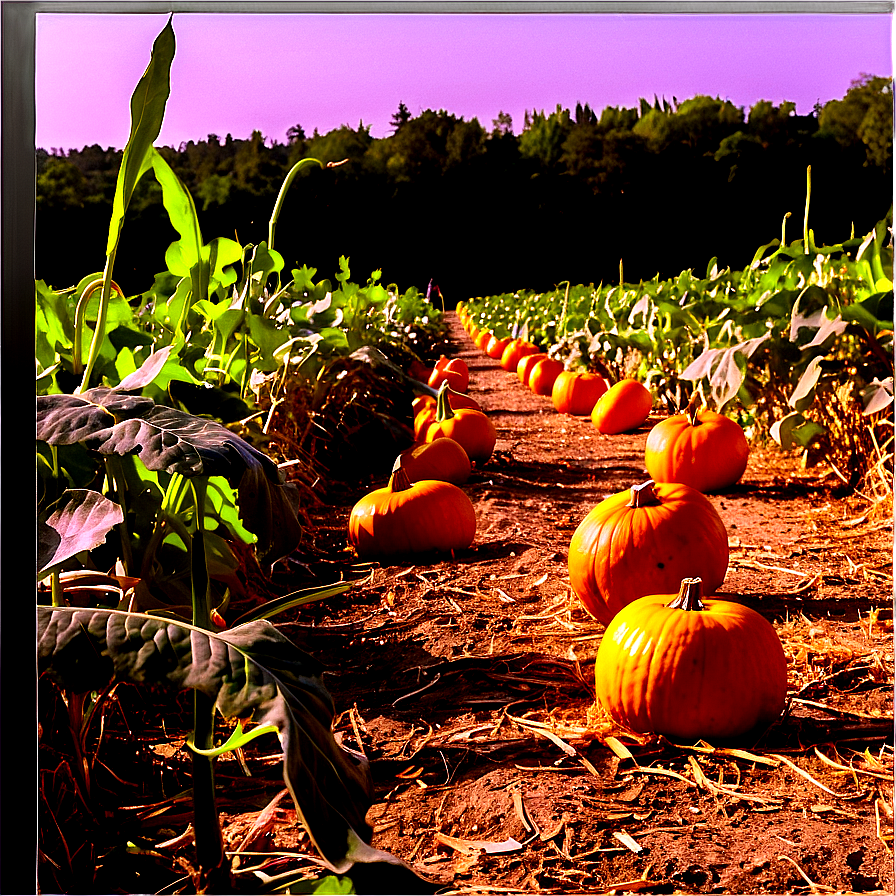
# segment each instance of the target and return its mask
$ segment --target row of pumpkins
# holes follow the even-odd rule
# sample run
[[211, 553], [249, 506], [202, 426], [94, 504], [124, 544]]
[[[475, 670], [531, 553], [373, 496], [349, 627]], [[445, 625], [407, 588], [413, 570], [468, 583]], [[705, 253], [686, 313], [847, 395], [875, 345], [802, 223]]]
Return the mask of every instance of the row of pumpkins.
[[[645, 461], [651, 480], [605, 499], [586, 515], [570, 540], [568, 565], [571, 588], [588, 612], [607, 627], [596, 657], [595, 680], [597, 698], [615, 721], [638, 733], [657, 733], [685, 741], [729, 740], [763, 730], [782, 713], [786, 703], [787, 667], [782, 645], [772, 625], [757, 612], [738, 603], [703, 597], [721, 586], [728, 571], [728, 536], [723, 522], [704, 492], [721, 490], [737, 481], [744, 472], [749, 448], [738, 424], [709, 410], [697, 411], [693, 402], [684, 413], [665, 418], [650, 430]], [[348, 539], [361, 557], [375, 559], [466, 550], [476, 534], [475, 510], [462, 487], [471, 473], [471, 463], [484, 464], [497, 443], [494, 425], [468, 394], [469, 370], [462, 359], [442, 357], [429, 374], [429, 386], [438, 389], [438, 399], [425, 395], [415, 400], [415, 445], [397, 457], [388, 485], [365, 496], [352, 508]], [[597, 430], [613, 434], [640, 427], [648, 418], [653, 401], [648, 389], [632, 379], [611, 385], [599, 374], [574, 373], [521, 340], [506, 340], [500, 352], [501, 367], [512, 369], [514, 351], [522, 351], [516, 361], [518, 377], [538, 394], [549, 395], [560, 413], [590, 414]], [[498, 348], [474, 331], [470, 336], [486, 344], [489, 355], [498, 360]], [[598, 395], [588, 410], [582, 387]], [[469, 332], [473, 324], [460, 307], [459, 314]]]

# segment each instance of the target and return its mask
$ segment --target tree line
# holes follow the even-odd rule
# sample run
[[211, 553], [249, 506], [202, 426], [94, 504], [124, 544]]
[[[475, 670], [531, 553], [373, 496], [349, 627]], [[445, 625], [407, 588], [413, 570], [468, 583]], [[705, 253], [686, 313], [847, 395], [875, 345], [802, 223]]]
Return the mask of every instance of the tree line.
[[[476, 120], [428, 109], [415, 116], [400, 102], [387, 137], [373, 139], [363, 122], [308, 136], [300, 124], [288, 130], [286, 143], [268, 141], [258, 130], [245, 140], [217, 136], [159, 149], [193, 195], [206, 241], [219, 235], [254, 244], [266, 239], [268, 221], [286, 172], [303, 157], [345, 164], [324, 169], [310, 166], [292, 184], [277, 226], [277, 247], [289, 268], [306, 263], [331, 278], [342, 254], [350, 257], [353, 280], [363, 282], [374, 268], [401, 289], [436, 282], [448, 301], [521, 289], [548, 289], [561, 282], [616, 282], [622, 263], [625, 281], [673, 276], [686, 267], [702, 274], [711, 258], [734, 269], [748, 265], [757, 246], [781, 235], [783, 217], [789, 212], [787, 242], [801, 237], [807, 166], [812, 166], [810, 223], [819, 245], [863, 234], [888, 213], [892, 203], [892, 79], [862, 75], [840, 99], [818, 104], [810, 115], [796, 115], [794, 103], [761, 101], [746, 110], [718, 97], [641, 100], [638, 107], [576, 108], [527, 112], [518, 136], [509, 115], [501, 112], [488, 130]], [[58, 288], [76, 283], [84, 275], [101, 269], [121, 151], [93, 145], [79, 150], [37, 149], [35, 275]], [[114, 275], [128, 295], [146, 291], [164, 266], [164, 251], [177, 235], [168, 222], [158, 186], [150, 174], [142, 179], [127, 215]]]

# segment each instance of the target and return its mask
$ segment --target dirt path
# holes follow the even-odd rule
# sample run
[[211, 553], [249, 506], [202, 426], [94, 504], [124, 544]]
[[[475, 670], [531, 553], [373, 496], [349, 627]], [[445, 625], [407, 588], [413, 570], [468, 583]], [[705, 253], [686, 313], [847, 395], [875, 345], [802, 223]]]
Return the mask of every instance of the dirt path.
[[[675, 747], [661, 740], [624, 738], [593, 705], [593, 660], [604, 627], [588, 618], [569, 589], [566, 556], [569, 539], [584, 515], [604, 497], [647, 479], [642, 456], [649, 425], [632, 435], [601, 436], [586, 419], [563, 417], [474, 347], [452, 312], [452, 339], [471, 370], [471, 393], [491, 416], [499, 435], [495, 455], [465, 486], [477, 509], [478, 531], [473, 549], [453, 561], [383, 567], [365, 587], [309, 608], [292, 634], [331, 667], [325, 678], [341, 712], [336, 729], [346, 745], [363, 750], [371, 761], [377, 798], [369, 814], [376, 846], [390, 851], [451, 892], [591, 892], [778, 893], [809, 892], [810, 883], [837, 891], [893, 893], [892, 832], [892, 524], [890, 511], [833, 495], [830, 483], [776, 453], [755, 452], [741, 484], [712, 499], [729, 531], [732, 562], [720, 595], [749, 604], [775, 623], [790, 662], [791, 711], [757, 743], [741, 744], [754, 758]], [[318, 518], [317, 538], [344, 549], [349, 503]]]

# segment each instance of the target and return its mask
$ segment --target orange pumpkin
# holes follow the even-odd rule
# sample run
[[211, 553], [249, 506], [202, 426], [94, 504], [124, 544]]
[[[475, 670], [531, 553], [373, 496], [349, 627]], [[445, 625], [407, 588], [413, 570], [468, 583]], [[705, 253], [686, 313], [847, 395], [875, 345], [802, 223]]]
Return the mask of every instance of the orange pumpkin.
[[471, 464], [469, 458], [460, 443], [451, 438], [441, 438], [431, 442], [418, 443], [400, 454], [402, 465], [410, 481], [414, 482], [424, 479], [431, 479], [449, 482], [459, 486], [467, 482], [471, 472]]
[[486, 329], [481, 329], [477, 335], [474, 341], [476, 345], [481, 351], [485, 352], [490, 341], [493, 337], [492, 333]]
[[519, 361], [522, 357], [540, 352], [538, 347], [532, 343], [519, 338], [511, 341], [505, 348], [500, 360], [500, 366], [505, 370], [509, 372], [516, 372]]
[[511, 341], [510, 337], [499, 338], [493, 334], [485, 349], [486, 354], [493, 359], [500, 360], [506, 347]]
[[609, 383], [597, 373], [564, 370], [559, 373], [554, 382], [551, 393], [552, 402], [557, 412], [574, 416], [589, 416], [599, 398], [609, 390]]
[[652, 393], [641, 383], [632, 379], [623, 379], [612, 386], [599, 398], [591, 413], [592, 424], [600, 432], [606, 434], [618, 434], [639, 428], [648, 418], [653, 402]]
[[445, 355], [441, 355], [428, 379], [428, 386], [437, 389], [444, 382], [448, 382], [453, 389], [458, 392], [466, 392], [469, 386], [469, 371], [466, 362], [461, 358], [448, 359]]
[[555, 381], [564, 368], [563, 362], [547, 357], [536, 362], [530, 369], [527, 385], [536, 395], [551, 396]]
[[572, 536], [569, 547], [568, 566], [571, 587], [589, 613], [607, 625], [619, 610], [639, 597], [673, 591], [685, 577], [699, 576], [713, 592], [723, 583], [727, 572], [729, 553], [726, 529], [714, 506], [702, 493], [683, 484], [647, 482], [606, 498], [586, 515]]
[[524, 356], [519, 360], [516, 371], [519, 379], [524, 385], [528, 385], [528, 379], [533, 366], [540, 360], [548, 358], [547, 353], [539, 352]]
[[702, 598], [700, 577], [685, 577], [678, 593], [645, 596], [626, 606], [614, 617], [601, 641], [595, 663], [596, 698], [615, 721], [637, 733], [657, 733], [683, 743], [727, 741], [748, 734], [759, 734], [785, 710], [787, 691], [787, 661], [779, 638], [772, 624], [753, 609], [735, 602]]
[[349, 541], [362, 558], [385, 558], [421, 553], [458, 551], [469, 548], [475, 538], [476, 520], [474, 508], [468, 496], [457, 486], [448, 482], [433, 480], [410, 481], [399, 456], [388, 485], [365, 496], [353, 507], [349, 520]]
[[743, 431], [735, 421], [708, 409], [698, 410], [699, 396], [695, 393], [684, 412], [669, 417], [656, 424], [648, 435], [645, 450], [645, 465], [649, 475], [657, 482], [682, 482], [702, 492], [715, 492], [730, 487], [739, 481], [746, 469], [749, 453], [749, 447]]
[[451, 438], [459, 442], [472, 462], [483, 463], [491, 457], [497, 440], [496, 430], [490, 419], [482, 411], [469, 408], [452, 409], [448, 397], [447, 390], [443, 387], [439, 394], [435, 419], [415, 438], [429, 442], [439, 438]]

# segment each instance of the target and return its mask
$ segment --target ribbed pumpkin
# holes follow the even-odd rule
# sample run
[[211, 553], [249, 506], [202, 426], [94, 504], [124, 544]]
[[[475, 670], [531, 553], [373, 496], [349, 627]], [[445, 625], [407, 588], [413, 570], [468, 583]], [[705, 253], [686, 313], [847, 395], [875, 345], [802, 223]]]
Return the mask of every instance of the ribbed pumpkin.
[[429, 442], [418, 443], [400, 454], [403, 468], [411, 482], [427, 479], [441, 480], [460, 486], [468, 481], [471, 471], [471, 464], [469, 458], [460, 443], [451, 438], [442, 438]]
[[599, 374], [581, 371], [564, 370], [559, 373], [554, 382], [551, 393], [552, 402], [558, 413], [576, 416], [589, 416], [599, 398], [609, 390], [609, 383]]
[[555, 381], [564, 368], [563, 362], [547, 357], [536, 362], [531, 369], [526, 383], [534, 394], [544, 396], [551, 396]]
[[540, 352], [538, 347], [532, 343], [520, 338], [511, 341], [505, 348], [500, 360], [500, 366], [505, 370], [509, 372], [516, 372], [519, 361], [522, 357]]
[[469, 386], [469, 370], [465, 360], [457, 357], [448, 359], [445, 355], [441, 355], [430, 375], [428, 381], [429, 386], [436, 389], [444, 382], [448, 382], [455, 391], [465, 393]]
[[[422, 440], [422, 436], [429, 424], [435, 421], [437, 412], [437, 398], [430, 395], [420, 395], [413, 402], [414, 427], [415, 439]], [[480, 406], [476, 400], [466, 394], [455, 392], [446, 384], [441, 387], [445, 392], [452, 410], [458, 410], [462, 408], [481, 410]]]
[[658, 482], [683, 482], [702, 492], [720, 491], [737, 483], [746, 470], [749, 454], [748, 444], [742, 428], [731, 419], [708, 409], [698, 410], [699, 396], [695, 392], [684, 412], [669, 417], [656, 424], [648, 435], [645, 450], [645, 465], [649, 475]]
[[483, 463], [491, 457], [497, 440], [496, 430], [490, 419], [481, 411], [469, 408], [452, 409], [448, 399], [448, 392], [443, 388], [439, 394], [435, 419], [416, 438], [421, 441], [429, 442], [439, 438], [452, 438], [459, 442], [472, 462]]
[[586, 515], [570, 539], [568, 565], [571, 587], [589, 613], [607, 625], [620, 609], [642, 596], [674, 591], [685, 577], [700, 576], [712, 592], [721, 585], [727, 572], [729, 553], [726, 529], [712, 503], [701, 493], [683, 484], [647, 482], [606, 498]]
[[615, 721], [637, 733], [657, 733], [682, 743], [729, 741], [749, 733], [758, 734], [781, 715], [787, 702], [787, 662], [781, 643], [773, 626], [761, 614], [741, 604], [715, 599], [702, 599], [700, 577], [684, 578], [678, 593], [645, 596], [626, 606], [614, 617], [602, 639], [596, 656], [595, 679], [597, 699]]
[[353, 507], [349, 520], [349, 542], [363, 559], [389, 558], [421, 553], [459, 551], [470, 547], [476, 535], [476, 520], [474, 508], [468, 496], [457, 486], [445, 481], [425, 480], [411, 483], [398, 457], [388, 485], [365, 496]]
[[520, 382], [528, 386], [528, 379], [532, 369], [536, 363], [543, 359], [547, 359], [548, 355], [543, 352], [538, 352], [533, 354], [524, 356], [519, 360], [516, 370]]
[[653, 402], [652, 393], [641, 383], [632, 379], [623, 379], [612, 386], [599, 398], [591, 413], [592, 424], [600, 432], [606, 434], [618, 434], [639, 428], [648, 418]]

